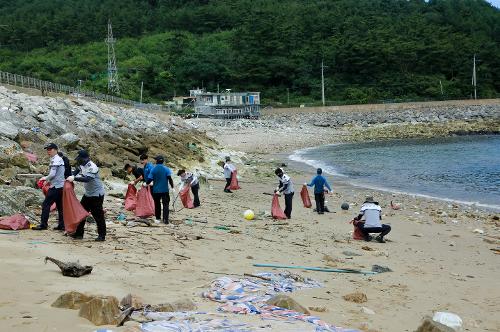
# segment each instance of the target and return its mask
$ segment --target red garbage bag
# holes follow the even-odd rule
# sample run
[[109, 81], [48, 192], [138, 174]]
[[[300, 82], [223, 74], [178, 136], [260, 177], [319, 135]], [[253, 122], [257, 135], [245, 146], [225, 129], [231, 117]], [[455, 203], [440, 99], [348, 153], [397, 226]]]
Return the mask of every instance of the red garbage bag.
[[179, 195], [181, 199], [181, 201], [185, 209], [186, 208], [190, 209], [194, 208], [193, 200], [192, 199], [190, 195], [190, 187], [191, 186], [187, 185], [183, 187], [183, 188], [179, 193]]
[[[38, 188], [42, 189], [43, 194], [44, 194], [46, 197], [51, 184], [44, 180], [41, 179], [37, 181], [37, 184]], [[50, 208], [50, 210], [51, 212], [55, 210], [56, 208], [56, 203], [53, 203]]]
[[155, 211], [154, 202], [150, 190], [150, 186], [143, 187], [137, 192], [137, 202], [135, 212], [136, 217], [146, 218], [155, 215]]
[[63, 208], [63, 214], [65, 230], [68, 233], [74, 233], [77, 228], [79, 223], [85, 219], [90, 213], [84, 209], [79, 200], [78, 200], [74, 191], [74, 183], [67, 181], [65, 181], [63, 188], [62, 202]]
[[237, 190], [242, 188], [239, 185], [237, 178], [237, 170], [234, 170], [231, 175], [231, 182], [229, 188], [231, 190]]
[[279, 201], [279, 197], [276, 193], [275, 195], [274, 193], [272, 201], [271, 214], [274, 219], [287, 219], [287, 218], [280, 206]]
[[29, 224], [30, 225], [28, 220], [24, 215], [20, 214], [16, 214], [11, 216], [0, 217], [0, 229], [11, 230], [16, 230], [25, 229], [29, 228]]
[[352, 223], [354, 228], [353, 235], [353, 239], [356, 240], [364, 240], [364, 236], [360, 229], [358, 228], [358, 224], [363, 222], [357, 220], [353, 220], [349, 223]]
[[313, 207], [312, 206], [312, 205], [308, 191], [307, 187], [308, 186], [304, 185], [303, 186], [300, 193], [301, 197], [301, 198], [303, 202], [304, 207], [309, 208]]
[[129, 184], [128, 187], [125, 197], [124, 206], [126, 211], [132, 211], [136, 209], [137, 201], [137, 191], [136, 187], [132, 184]]

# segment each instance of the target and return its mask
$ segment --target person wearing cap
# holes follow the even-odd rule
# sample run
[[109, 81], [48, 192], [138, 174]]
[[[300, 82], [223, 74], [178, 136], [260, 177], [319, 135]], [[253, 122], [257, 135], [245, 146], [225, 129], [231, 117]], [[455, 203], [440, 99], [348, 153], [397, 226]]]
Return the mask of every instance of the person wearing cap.
[[200, 202], [198, 194], [200, 186], [199, 185], [199, 180], [197, 176], [190, 172], [186, 172], [183, 168], [177, 172], [177, 176], [180, 176], [181, 180], [182, 183], [191, 187], [191, 190], [193, 194], [193, 204], [195, 208], [200, 206]]
[[293, 198], [294, 194], [294, 188], [293, 183], [291, 179], [288, 175], [284, 173], [283, 169], [278, 168], [274, 171], [279, 180], [279, 186], [273, 191], [276, 193], [283, 193], [285, 197], [285, 207], [284, 212], [288, 219], [291, 219], [292, 205]]
[[232, 193], [232, 192], [229, 188], [231, 184], [232, 174], [236, 169], [236, 168], [231, 162], [230, 156], [226, 156], [225, 158], [225, 162], [221, 164], [223, 168], [223, 170], [224, 176], [226, 180], [226, 184], [224, 188], [224, 192], [228, 193]]
[[138, 167], [135, 165], [133, 166], [128, 163], [126, 165], [125, 163], [124, 169], [130, 176], [130, 174], [134, 175], [135, 179], [136, 180], [132, 180], [129, 184], [135, 185], [142, 180], [144, 180], [144, 171], [142, 168]]
[[[76, 158], [78, 166], [71, 176], [66, 179], [71, 182], [75, 181], [83, 183], [85, 192], [80, 202], [84, 209], [92, 214], [97, 226], [98, 236], [94, 241], [105, 241], [106, 233], [106, 226], [103, 205], [105, 193], [103, 184], [99, 175], [99, 168], [95, 163], [91, 161], [88, 152], [84, 150], [80, 150]], [[84, 234], [85, 224], [85, 219], [78, 226], [77, 231], [71, 236], [76, 239], [82, 239]]]
[[143, 173], [144, 181], [145, 181], [149, 178], [150, 174], [154, 167], [154, 165], [150, 162], [148, 160], [148, 155], [146, 154], [141, 154], [140, 157], [140, 162], [143, 166]]
[[354, 218], [357, 222], [356, 225], [360, 230], [363, 234], [365, 241], [371, 241], [372, 237], [369, 233], [380, 233], [375, 239], [381, 243], [385, 243], [384, 236], [388, 234], [391, 230], [391, 226], [381, 223], [382, 216], [381, 215], [381, 208], [378, 202], [374, 200], [373, 196], [368, 196], [365, 200], [360, 209], [360, 212], [358, 216]]
[[[160, 155], [153, 158], [156, 160], [156, 164], [152, 171], [149, 174], [149, 176], [146, 180], [146, 184], [150, 184], [153, 183], [152, 188], [152, 192], [155, 208], [155, 216], [157, 221], [162, 220], [165, 224], [169, 224], [169, 204], [170, 200], [168, 184], [170, 184], [171, 188], [174, 189], [174, 185], [172, 177], [172, 172], [167, 166], [163, 165], [164, 161], [164, 157]], [[161, 214], [163, 205], [163, 219], [161, 219]]]
[[57, 144], [49, 143], [44, 146], [44, 148], [50, 158], [49, 169], [49, 174], [45, 177], [40, 178], [51, 184], [42, 205], [42, 210], [41, 221], [39, 225], [33, 228], [35, 230], [46, 230], [48, 227], [48, 221], [50, 212], [50, 208], [54, 202], [55, 203], [58, 211], [58, 225], [53, 230], [64, 230], [64, 224], [62, 202], [62, 195], [65, 178], [64, 174], [65, 172], [65, 167], [63, 159], [59, 156]]
[[316, 204], [316, 210], [318, 214], [324, 214], [325, 210], [325, 187], [331, 192], [332, 190], [326, 179], [322, 174], [322, 168], [317, 168], [317, 174], [308, 185], [306, 182], [305, 185], [310, 187], [314, 186], [314, 192]]

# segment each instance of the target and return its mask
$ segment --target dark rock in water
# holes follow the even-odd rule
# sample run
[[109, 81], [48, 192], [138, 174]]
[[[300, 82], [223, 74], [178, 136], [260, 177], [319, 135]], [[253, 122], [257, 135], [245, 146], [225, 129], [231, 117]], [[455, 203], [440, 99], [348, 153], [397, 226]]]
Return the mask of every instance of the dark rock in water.
[[393, 271], [389, 268], [385, 266], [375, 265], [373, 265], [372, 268], [372, 272], [382, 273], [387, 272], [391, 272]]
[[345, 202], [343, 204], [342, 202], [341, 209], [344, 210], [348, 210], [349, 208], [349, 204]]
[[50, 257], [46, 257], [44, 262], [50, 261], [57, 265], [61, 270], [63, 276], [76, 277], [80, 277], [87, 274], [90, 274], [93, 268], [92, 266], [81, 266], [80, 264], [73, 262], [65, 263], [58, 260]]

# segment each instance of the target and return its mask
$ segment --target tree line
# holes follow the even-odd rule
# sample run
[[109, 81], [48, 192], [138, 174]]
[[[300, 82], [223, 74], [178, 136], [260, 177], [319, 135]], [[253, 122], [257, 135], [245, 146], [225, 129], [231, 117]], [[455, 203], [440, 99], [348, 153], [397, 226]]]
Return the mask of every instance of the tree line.
[[112, 21], [114, 34], [118, 41], [115, 48], [121, 88], [121, 97], [138, 100], [141, 82], [144, 82], [144, 101], [159, 101], [186, 94], [190, 88], [204, 87], [211, 91], [222, 89], [261, 91], [266, 103], [313, 103], [321, 100], [321, 62], [325, 64], [325, 92], [327, 100], [333, 103], [363, 103], [383, 101], [471, 98], [472, 56], [477, 57], [478, 98], [500, 97], [500, 11], [483, 0], [310, 0], [197, 0], [125, 0], [118, 2], [110, 0], [10, 0], [0, 2], [0, 69], [52, 81], [73, 85], [81, 78], [84, 87], [106, 92], [107, 47], [104, 43], [108, 18]]

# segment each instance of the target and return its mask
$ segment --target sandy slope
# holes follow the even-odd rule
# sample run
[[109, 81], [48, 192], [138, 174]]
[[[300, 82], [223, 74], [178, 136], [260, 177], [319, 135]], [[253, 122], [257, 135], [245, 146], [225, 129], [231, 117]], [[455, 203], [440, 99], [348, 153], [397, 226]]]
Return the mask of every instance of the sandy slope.
[[[242, 133], [229, 147], [260, 152], [249, 154], [250, 165], [237, 165], [245, 169], [243, 189], [233, 194], [222, 193], [223, 182], [211, 181], [203, 186], [201, 194], [202, 207], [195, 210], [182, 210], [173, 214], [171, 219], [181, 222], [189, 218], [208, 222], [189, 225], [127, 228], [119, 224], [109, 224], [108, 242], [94, 243], [95, 225], [89, 225], [85, 241], [74, 241], [55, 232], [22, 231], [16, 235], [0, 234], [1, 279], [3, 287], [0, 297], [0, 331], [92, 331], [96, 328], [88, 321], [78, 317], [77, 311], [51, 308], [50, 304], [62, 293], [73, 290], [121, 297], [132, 291], [152, 304], [189, 297], [204, 310], [216, 311], [216, 304], [202, 299], [199, 295], [215, 277], [270, 270], [252, 267], [252, 263], [276, 263], [292, 265], [370, 269], [373, 264], [389, 266], [394, 272], [371, 276], [314, 272], [299, 272], [325, 283], [324, 288], [299, 292], [292, 295], [303, 306], [325, 306], [329, 311], [315, 314], [337, 325], [376, 331], [415, 331], [422, 317], [438, 310], [453, 312], [461, 316], [468, 331], [499, 331], [500, 280], [499, 255], [490, 249], [499, 247], [499, 230], [489, 213], [441, 202], [384, 193], [370, 192], [339, 183], [333, 178], [335, 193], [326, 200], [333, 213], [320, 216], [302, 207], [298, 193], [294, 200], [293, 219], [285, 223], [263, 217], [254, 221], [243, 221], [242, 212], [249, 207], [259, 214], [270, 211], [271, 196], [263, 195], [276, 187], [276, 179], [270, 176], [275, 166], [285, 160], [282, 156], [273, 157], [260, 153], [268, 138], [278, 145], [281, 136], [270, 137], [259, 129]], [[352, 226], [348, 224], [365, 195], [375, 194], [383, 206], [384, 218], [393, 228], [386, 244], [350, 241]], [[65, 260], [79, 259], [80, 263], [94, 265], [94, 270], [91, 275], [77, 279], [63, 277], [55, 265], [42, 263], [46, 255]], [[303, 325], [282, 325], [252, 317], [230, 316], [259, 326], [271, 324], [274, 331], [301, 330]], [[108, 196], [106, 204], [110, 222], [121, 210], [121, 200]], [[361, 304], [346, 302], [341, 296], [354, 291], [366, 292], [368, 302]], [[311, 177], [299, 169], [289, 170], [298, 188]], [[396, 211], [387, 208], [389, 200], [401, 202], [403, 209]], [[343, 201], [350, 202], [354, 211], [342, 212], [339, 207]], [[217, 225], [233, 226], [237, 233], [213, 229]], [[375, 310], [375, 316], [361, 313], [362, 306]], [[184, 239], [183, 234], [203, 236], [200, 240]], [[342, 251], [355, 251], [362, 256], [346, 256]], [[228, 141], [230, 135], [218, 138], [223, 142]], [[476, 228], [484, 230], [484, 234], [473, 233]], [[176, 254], [191, 257], [186, 260]]]

